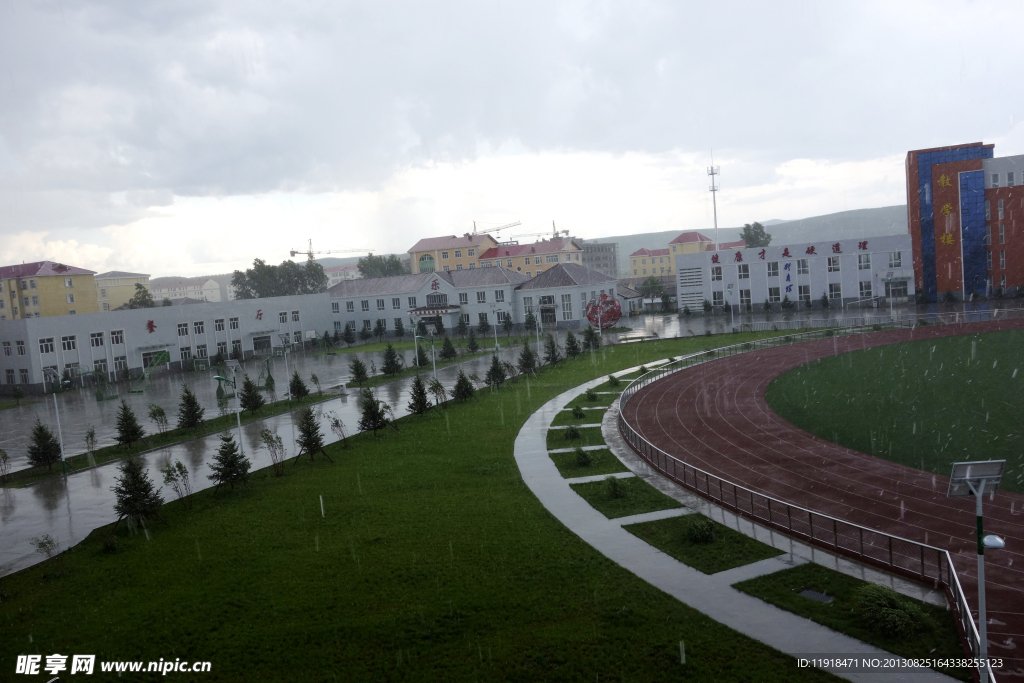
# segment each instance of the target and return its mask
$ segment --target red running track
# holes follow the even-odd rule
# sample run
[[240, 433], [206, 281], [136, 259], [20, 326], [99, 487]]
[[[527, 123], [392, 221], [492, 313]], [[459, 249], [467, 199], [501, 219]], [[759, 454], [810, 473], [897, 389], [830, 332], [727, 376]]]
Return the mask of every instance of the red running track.
[[[856, 350], [909, 341], [973, 333], [1024, 328], [1024, 319], [900, 330], [839, 337], [755, 351], [707, 362], [673, 374], [638, 391], [626, 404], [623, 416], [650, 443], [695, 467], [763, 494], [869, 528], [949, 550], [974, 616], [977, 621], [976, 521], [973, 499], [947, 499], [948, 478], [894, 463], [834, 444], [795, 427], [770, 409], [764, 397], [769, 384], [782, 373], [814, 360]], [[984, 499], [986, 531], [1006, 538], [1007, 550], [986, 553], [986, 577], [990, 657], [1005, 657], [1013, 670], [1024, 676], [1024, 495], [1000, 491], [993, 500]]]

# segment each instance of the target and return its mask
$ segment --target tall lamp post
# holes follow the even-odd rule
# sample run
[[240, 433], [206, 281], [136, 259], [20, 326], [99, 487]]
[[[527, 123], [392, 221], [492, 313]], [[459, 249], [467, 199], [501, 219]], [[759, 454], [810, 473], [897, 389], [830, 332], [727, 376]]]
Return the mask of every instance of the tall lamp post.
[[286, 368], [286, 374], [285, 381], [288, 382], [288, 392], [289, 410], [291, 407], [290, 376], [288, 362], [288, 356], [291, 344], [290, 338], [288, 333], [280, 333], [279, 336], [282, 342], [282, 356], [283, 356]]
[[44, 377], [50, 379], [54, 402], [54, 406], [61, 452], [62, 473], [66, 475], [67, 469], [65, 451], [60, 422], [57, 398], [56, 396], [57, 388], [62, 386], [63, 383], [57, 371], [52, 368], [44, 368]]
[[236, 381], [236, 371], [239, 366], [239, 362], [233, 359], [225, 360], [226, 366], [231, 370], [232, 378], [230, 379], [220, 376], [215, 376], [214, 379], [231, 385], [234, 391], [236, 402], [236, 420], [240, 453], [244, 456], [244, 449], [240, 421], [240, 398]]
[[501, 349], [498, 344], [497, 332], [498, 322], [498, 315], [501, 311], [497, 309], [496, 304], [491, 304], [490, 308], [492, 312], [492, 316], [495, 322], [493, 326], [495, 350], [496, 352]]
[[1005, 466], [1005, 460], [982, 461], [954, 463], [951, 475], [947, 497], [967, 497], [974, 496], [976, 509], [977, 538], [978, 586], [979, 620], [979, 658], [983, 661], [982, 672], [988, 670], [987, 656], [988, 652], [984, 565], [984, 548], [1001, 549], [1005, 548], [1005, 541], [996, 535], [984, 535], [983, 524], [982, 499], [985, 493], [992, 495], [996, 492]]
[[[429, 337], [431, 348], [431, 355], [433, 367], [433, 377], [436, 381], [436, 358], [434, 352], [434, 347], [433, 334]], [[416, 340], [426, 340], [428, 337], [418, 336], [414, 336], [414, 344]], [[418, 350], [416, 351], [417, 357], [417, 363], [418, 361]]]

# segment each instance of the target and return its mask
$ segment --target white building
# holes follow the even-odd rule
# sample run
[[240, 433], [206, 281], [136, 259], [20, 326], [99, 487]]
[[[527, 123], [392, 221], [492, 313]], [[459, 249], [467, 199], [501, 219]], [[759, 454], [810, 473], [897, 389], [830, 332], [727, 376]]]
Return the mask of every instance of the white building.
[[678, 307], [699, 311], [706, 299], [716, 306], [729, 305], [762, 309], [766, 303], [779, 304], [786, 299], [803, 307], [808, 300], [816, 308], [825, 294], [833, 306], [862, 301], [867, 305], [891, 297], [900, 302], [914, 295], [911, 235], [890, 236], [786, 245], [675, 255], [675, 266], [678, 282]]
[[328, 278], [328, 287], [331, 287], [343, 281], [353, 280], [363, 278], [360, 272], [357, 265], [351, 265], [347, 266], [340, 266], [323, 269]]
[[173, 300], [187, 298], [212, 302], [221, 302], [221, 288], [217, 281], [207, 277], [194, 277], [150, 286], [150, 291], [157, 304], [165, 298]]

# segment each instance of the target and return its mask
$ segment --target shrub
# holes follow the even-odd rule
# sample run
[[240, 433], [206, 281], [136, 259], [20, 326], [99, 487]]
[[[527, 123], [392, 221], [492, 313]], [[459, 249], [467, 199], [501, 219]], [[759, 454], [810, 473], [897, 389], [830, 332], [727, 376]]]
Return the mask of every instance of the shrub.
[[696, 513], [691, 520], [687, 528], [687, 539], [690, 543], [697, 544], [707, 544], [715, 541], [715, 531], [713, 521]]
[[585, 412], [582, 407], [577, 405], [572, 408], [572, 416], [577, 419], [581, 419], [585, 417]]
[[613, 387], [617, 387], [621, 385], [621, 380], [617, 377], [613, 375], [609, 375], [609, 379], [608, 380], [609, 386]]
[[582, 350], [579, 342], [570, 330], [566, 337], [566, 356], [571, 359], [576, 357], [581, 354]]
[[112, 535], [123, 518], [128, 520], [129, 529], [134, 530], [136, 525], [144, 523], [145, 519], [152, 516], [159, 518], [158, 512], [164, 501], [154, 487], [153, 483], [139, 458], [130, 454], [119, 466], [120, 477], [115, 478], [115, 484], [111, 489], [115, 495], [114, 509], [118, 516]]
[[712, 332], [710, 330], [706, 330], [705, 332], [705, 336], [707, 337], [711, 337], [712, 336]]
[[168, 421], [165, 410], [160, 406], [152, 403], [149, 407], [148, 417], [157, 424], [159, 433], [163, 434], [167, 431]]
[[192, 504], [190, 483], [188, 470], [179, 460], [172, 464], [169, 459], [164, 465], [160, 467], [160, 471], [163, 475], [163, 483], [171, 488], [185, 507], [191, 508]]
[[922, 318], [918, 321], [918, 325], [921, 326], [926, 326], [929, 324], [927, 319]]
[[608, 497], [614, 499], [619, 499], [627, 497], [629, 493], [629, 484], [627, 480], [618, 478], [610, 475], [605, 480], [605, 492]]
[[103, 553], [113, 554], [117, 552], [118, 548], [118, 540], [116, 536], [110, 534], [105, 537], [103, 543]]
[[440, 356], [444, 360], [452, 360], [456, 358], [458, 354], [450, 338], [446, 335], [444, 338]]
[[294, 371], [289, 383], [289, 393], [293, 399], [300, 400], [309, 395], [309, 391], [307, 386], [296, 371]]
[[685, 317], [690, 317], [692, 313], [688, 305], [684, 305], [683, 311], [682, 312]]
[[20, 386], [15, 386], [12, 390], [12, 398], [14, 398], [16, 402], [16, 405], [20, 406], [20, 399], [24, 398], [25, 394], [24, 390]]
[[[194, 394], [187, 385], [183, 385], [182, 391], [179, 404], [177, 425], [179, 429], [190, 430], [199, 427], [203, 422], [205, 411], [201, 406]], [[152, 408], [150, 413], [152, 417]]]
[[239, 395], [239, 402], [241, 410], [253, 413], [260, 410], [266, 402], [253, 382], [246, 373], [243, 377], [243, 382], [241, 391]]
[[137, 419], [136, 415], [124, 399], [122, 399], [116, 420], [118, 435], [118, 443], [128, 448], [134, 443], [144, 439], [144, 431]]
[[241, 453], [230, 432], [225, 432], [220, 435], [221, 444], [210, 466], [212, 473], [207, 478], [216, 484], [216, 488], [223, 484], [227, 484], [233, 489], [237, 482], [249, 488], [247, 481], [251, 464], [249, 460]]
[[397, 353], [394, 349], [392, 344], [388, 343], [383, 354], [383, 362], [382, 369], [384, 374], [389, 375], [395, 375], [402, 371], [401, 364]]
[[648, 372], [648, 370], [645, 365], [641, 365], [639, 369], [639, 374], [642, 375]]
[[579, 429], [574, 425], [569, 425], [564, 431], [564, 438], [567, 440], [577, 440], [581, 438], [581, 433]]
[[495, 353], [492, 357], [492, 362], [485, 376], [485, 383], [490, 386], [495, 387], [499, 387], [507, 378], [507, 372], [505, 367], [501, 362]]
[[49, 471], [54, 464], [61, 459], [61, 449], [59, 441], [52, 431], [37, 418], [32, 430], [30, 443], [28, 449], [28, 460], [31, 465], [37, 467], [46, 467]]
[[472, 353], [477, 352], [480, 348], [478, 343], [476, 340], [475, 333], [471, 327], [468, 332], [467, 350]]
[[415, 375], [413, 381], [411, 391], [411, 399], [408, 405], [408, 412], [423, 416], [432, 406], [428, 398], [426, 387], [419, 375]]
[[877, 323], [872, 325], [872, 330], [875, 331], [881, 331], [882, 329], [882, 325]]
[[585, 396], [586, 396], [586, 400], [591, 401], [596, 401], [598, 397], [597, 391], [591, 388], [587, 390]]
[[281, 437], [267, 428], [263, 428], [259, 435], [259, 441], [267, 450], [270, 455], [275, 476], [281, 477], [284, 473], [284, 462], [286, 455], [286, 451]]
[[580, 447], [576, 447], [574, 450], [575, 460], [577, 466], [584, 467], [590, 467], [593, 463], [593, 458], [589, 452]]
[[324, 449], [325, 445], [319, 422], [311, 407], [305, 407], [298, 412], [298, 435], [295, 442], [298, 447], [297, 460], [302, 453], [309, 453], [312, 462], [315, 453], [319, 451], [331, 461], [329, 456]]
[[891, 638], [902, 639], [911, 636], [925, 624], [926, 618], [921, 610], [907, 599], [901, 596], [890, 588], [874, 584], [869, 584], [856, 590], [854, 597], [855, 612], [865, 627]]

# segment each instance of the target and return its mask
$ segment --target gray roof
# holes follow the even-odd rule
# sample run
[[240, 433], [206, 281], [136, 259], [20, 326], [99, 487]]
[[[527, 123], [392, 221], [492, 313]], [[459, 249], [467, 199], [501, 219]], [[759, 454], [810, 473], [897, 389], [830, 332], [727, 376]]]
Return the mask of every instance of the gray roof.
[[327, 291], [331, 298], [345, 298], [412, 293], [419, 291], [426, 282], [436, 276], [440, 277], [450, 283], [452, 273], [443, 272], [438, 272], [403, 275], [390, 277], [347, 280], [330, 287]]
[[618, 284], [619, 288], [628, 287], [639, 292], [644, 282], [652, 277], [662, 282], [663, 289], [671, 295], [675, 295], [677, 291], [677, 281], [673, 275], [653, 275], [649, 276], [642, 276], [619, 279]]
[[94, 275], [95, 280], [96, 279], [131, 277], [149, 277], [149, 274], [134, 273], [122, 271], [111, 271]]
[[516, 288], [522, 290], [542, 289], [588, 285], [601, 285], [616, 284], [616, 278], [575, 263], [561, 263], [545, 271]]
[[636, 298], [640, 298], [641, 294], [636, 290], [631, 287], [622, 284], [621, 280], [616, 287], [616, 294], [626, 299]]
[[523, 274], [500, 267], [488, 267], [463, 270], [451, 271], [447, 273], [449, 281], [457, 288], [477, 286], [488, 286], [509, 284], [518, 285], [531, 279]]

